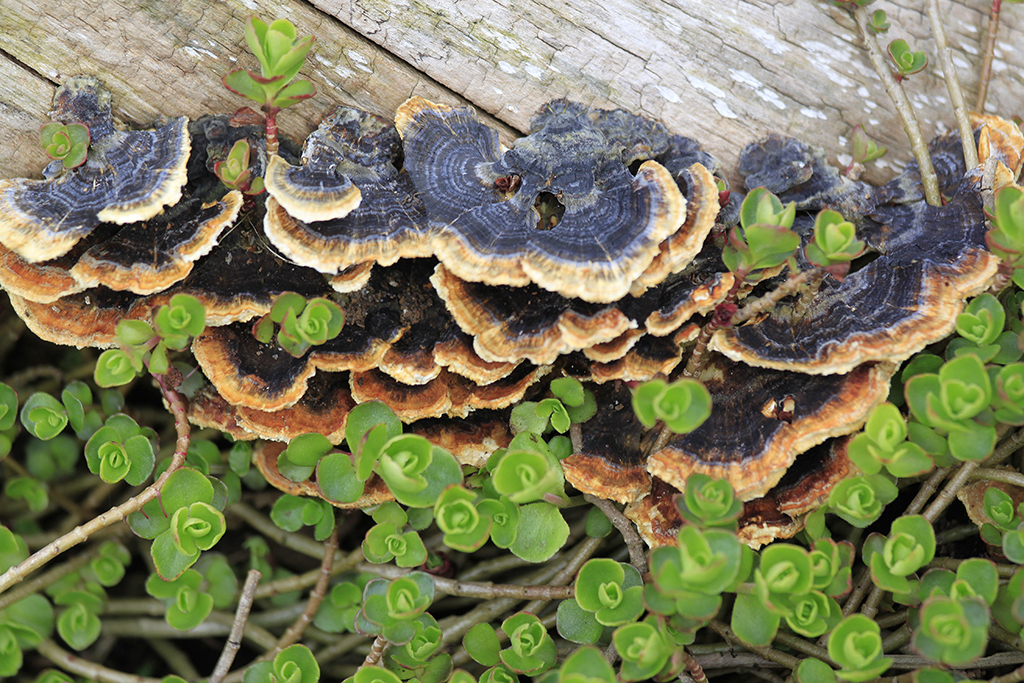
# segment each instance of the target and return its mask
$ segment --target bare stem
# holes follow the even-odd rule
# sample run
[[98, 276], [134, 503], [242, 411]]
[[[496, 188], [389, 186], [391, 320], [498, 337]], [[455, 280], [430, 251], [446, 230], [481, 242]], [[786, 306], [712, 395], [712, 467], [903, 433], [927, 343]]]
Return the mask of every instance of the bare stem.
[[102, 666], [68, 652], [59, 646], [51, 640], [47, 639], [41, 642], [35, 649], [61, 669], [100, 683], [160, 683], [160, 679], [129, 674]]
[[190, 440], [190, 429], [183, 400], [178, 392], [168, 385], [164, 376], [154, 375], [174, 417], [177, 436], [176, 448], [170, 466], [155, 482], [135, 497], [76, 528], [38, 551], [21, 563], [9, 569], [0, 578], [0, 594], [67, 550], [87, 540], [91, 534], [122, 520], [131, 513], [141, 509], [144, 505], [157, 497], [162, 486], [171, 475], [184, 464]]
[[378, 635], [373, 642], [371, 646], [370, 651], [367, 655], [362, 665], [364, 667], [375, 666], [380, 660], [389, 642], [383, 636]]
[[752, 646], [742, 642], [735, 634], [729, 626], [717, 620], [713, 619], [707, 624], [714, 630], [725, 639], [732, 644], [754, 652], [767, 659], [778, 663], [790, 669], [794, 669], [799, 665], [800, 660], [793, 656], [769, 647]]
[[326, 594], [336, 550], [338, 546], [338, 528], [336, 524], [324, 545], [324, 557], [321, 564], [319, 578], [314, 588], [311, 592], [304, 611], [281, 637], [275, 647], [262, 655], [257, 661], [264, 661], [269, 659], [285, 648], [299, 640], [315, 616]]
[[229, 671], [237, 652], [240, 648], [245, 625], [254, 600], [254, 595], [262, 573], [255, 569], [250, 569], [239, 601], [231, 631], [213, 672], [208, 680], [208, 683], [221, 683]]
[[941, 201], [937, 178], [928, 151], [912, 106], [900, 83], [896, 81], [876, 40], [869, 30], [868, 10], [863, 7], [858, 7], [853, 10], [854, 17], [859, 28], [862, 39], [874, 68], [886, 89], [902, 122], [920, 170], [923, 187], [927, 203], [933, 206], [941, 206]]
[[[451, 595], [465, 597], [488, 599], [497, 598], [514, 598], [522, 600], [542, 599], [546, 600], [567, 599], [574, 596], [574, 588], [569, 586], [531, 585], [497, 584], [486, 582], [464, 582], [432, 575], [436, 590]], [[359, 570], [386, 578], [392, 579], [407, 575], [409, 571], [393, 565], [376, 565], [368, 563], [362, 563], [357, 566]]]
[[626, 543], [629, 552], [631, 564], [639, 570], [642, 576], [648, 572], [648, 568], [644, 543], [632, 522], [610, 501], [599, 498], [591, 494], [585, 494], [584, 498], [599, 508], [619, 531]]
[[974, 136], [956, 69], [953, 63], [952, 51], [949, 46], [939, 11], [938, 0], [928, 0], [927, 7], [931, 27], [943, 73], [960, 133], [965, 163], [969, 170], [979, 165], [978, 153], [974, 143]]
[[979, 76], [979, 83], [975, 111], [979, 113], [984, 113], [988, 87], [991, 77], [995, 43], [997, 38], [1002, 0], [992, 0], [986, 39]]

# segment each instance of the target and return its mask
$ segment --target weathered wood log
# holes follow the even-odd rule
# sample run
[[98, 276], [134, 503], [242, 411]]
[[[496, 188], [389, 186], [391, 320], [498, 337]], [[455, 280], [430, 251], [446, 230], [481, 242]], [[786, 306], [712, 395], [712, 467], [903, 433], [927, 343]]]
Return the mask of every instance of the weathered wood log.
[[[566, 2], [477, 0], [431, 5], [407, 0], [315, 0], [311, 2], [254, 0], [152, 2], [148, 0], [77, 0], [2, 0], [0, 14], [0, 177], [36, 174], [47, 161], [36, 143], [37, 128], [46, 118], [54, 86], [72, 74], [94, 73], [113, 91], [116, 113], [133, 125], [148, 125], [157, 117], [232, 111], [246, 103], [223, 88], [219, 78], [235, 65], [255, 66], [243, 43], [243, 23], [249, 15], [287, 18], [318, 39], [302, 75], [317, 84], [317, 97], [283, 113], [281, 130], [298, 137], [306, 135], [326, 110], [342, 102], [388, 116], [411, 94], [448, 103], [472, 103], [508, 142], [528, 127], [531, 113], [546, 100], [564, 96], [599, 106], [619, 106], [663, 121], [674, 131], [695, 137], [731, 169], [742, 146], [770, 131], [785, 132], [826, 149], [833, 159], [847, 152], [846, 140], [852, 126], [862, 122], [876, 140], [894, 150], [872, 171], [879, 180], [910, 158], [901, 127], [862, 50], [849, 13], [820, 0], [794, 0], [773, 5], [746, 0], [714, 4], [700, 0], [570, 0]], [[1024, 52], [1024, 21], [1012, 4], [1004, 10], [988, 108], [1008, 117], [1024, 104]], [[987, 3], [941, 2], [956, 65], [972, 102], [988, 18]], [[927, 137], [953, 124], [934, 54], [931, 67], [906, 81]], [[882, 42], [905, 36], [915, 49], [934, 50], [925, 17], [915, 3], [902, 0], [897, 4], [879, 2], [894, 26]]]

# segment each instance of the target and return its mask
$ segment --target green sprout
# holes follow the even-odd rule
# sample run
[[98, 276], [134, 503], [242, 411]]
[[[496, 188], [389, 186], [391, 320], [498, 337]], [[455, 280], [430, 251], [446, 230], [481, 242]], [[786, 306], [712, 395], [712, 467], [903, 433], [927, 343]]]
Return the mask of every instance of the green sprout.
[[[649, 568], [653, 579], [653, 589], [645, 596], [652, 611], [664, 614], [678, 613], [689, 619], [701, 621], [711, 618], [721, 606], [721, 594], [738, 580], [745, 579], [752, 555], [742, 547], [735, 533], [721, 529], [702, 530], [694, 526], [685, 525], [679, 529], [677, 546], [665, 546], [653, 549]], [[656, 608], [651, 602], [657, 599], [662, 607]]]
[[408, 521], [408, 515], [402, 507], [392, 501], [387, 501], [379, 506], [373, 513], [373, 518], [376, 523], [367, 533], [362, 545], [364, 555], [368, 561], [379, 564], [395, 560], [399, 567], [414, 567], [422, 565], [427, 560], [427, 551], [418, 533], [414, 530], [401, 533]]
[[320, 676], [319, 666], [311, 651], [306, 646], [299, 644], [289, 646], [278, 652], [272, 661], [265, 661], [254, 664], [247, 669], [242, 683], [318, 683]]
[[507, 449], [497, 452], [488, 460], [487, 467], [491, 474], [491, 481], [496, 491], [517, 505], [543, 500], [556, 504], [564, 504], [567, 500], [564, 473], [557, 457], [545, 441], [534, 432], [522, 432], [512, 439]]
[[280, 528], [286, 531], [295, 532], [305, 526], [314, 526], [314, 538], [319, 541], [327, 539], [335, 525], [334, 507], [326, 500], [283, 494], [275, 502], [271, 511], [271, 519]]
[[722, 527], [734, 529], [738, 526], [738, 519], [742, 512], [743, 504], [735, 495], [735, 491], [729, 481], [722, 479], [716, 479], [701, 473], [692, 473], [687, 479], [684, 494], [676, 499], [680, 514], [685, 521], [703, 528], [714, 527]]
[[876, 678], [892, 665], [892, 660], [884, 656], [879, 624], [864, 614], [854, 614], [843, 619], [831, 632], [827, 645], [829, 656], [842, 668], [835, 674], [842, 680], [858, 683]]
[[337, 304], [325, 298], [316, 298], [308, 301], [296, 292], [285, 292], [277, 297], [269, 313], [259, 319], [253, 326], [253, 334], [261, 343], [268, 344], [274, 337], [274, 324], [279, 325], [276, 339], [279, 346], [295, 358], [302, 357], [312, 346], [321, 345], [339, 335], [344, 322], [344, 315]]
[[812, 265], [823, 268], [839, 280], [843, 279], [850, 266], [850, 261], [862, 254], [866, 246], [864, 242], [856, 239], [856, 227], [836, 211], [825, 209], [816, 216], [812, 240], [805, 246], [805, 256]]
[[947, 438], [950, 453], [957, 459], [963, 461], [980, 461], [987, 457], [995, 446], [996, 430], [983, 413], [987, 410], [992, 399], [991, 381], [982, 361], [974, 355], [967, 354], [946, 362], [936, 373], [924, 373], [913, 376], [905, 385], [906, 400], [915, 418], [921, 423]]
[[337, 633], [345, 631], [355, 632], [355, 619], [361, 609], [363, 590], [371, 575], [361, 575], [354, 580], [348, 580], [334, 586], [320, 606], [314, 619], [314, 624], [319, 628], [331, 633]]
[[998, 190], [995, 194], [994, 216], [992, 218], [993, 228], [986, 233], [986, 243], [989, 249], [1002, 259], [1004, 267], [1011, 270], [1013, 282], [1019, 287], [1024, 288], [1024, 218], [1024, 190], [1015, 186], [1007, 186]]
[[603, 626], [620, 626], [637, 620], [644, 611], [643, 598], [643, 582], [639, 573], [632, 565], [628, 565], [606, 558], [596, 558], [587, 561], [580, 570], [575, 583], [575, 600], [582, 609], [592, 614], [597, 622]]
[[871, 569], [873, 580], [877, 586], [897, 594], [909, 594], [913, 588], [912, 579], [917, 577], [913, 574], [933, 559], [935, 551], [935, 537], [931, 524], [923, 517], [919, 515], [900, 517], [893, 522], [889, 538], [884, 538], [874, 533], [868, 540], [864, 549], [865, 561]]
[[876, 10], [870, 15], [869, 29], [875, 34], [886, 33], [891, 26], [888, 21], [887, 16], [884, 10]]
[[954, 667], [963, 667], [983, 655], [988, 642], [988, 631], [990, 623], [989, 609], [984, 599], [977, 597], [968, 597], [957, 599], [944, 596], [935, 596], [928, 599], [922, 604], [919, 615], [920, 621], [919, 627], [914, 630], [913, 647], [929, 659]]
[[90, 140], [90, 133], [88, 127], [80, 123], [62, 124], [58, 122], [53, 122], [42, 125], [39, 135], [40, 142], [46, 153], [51, 159], [60, 160], [64, 170], [70, 170], [86, 162]]
[[633, 394], [632, 404], [637, 417], [645, 427], [651, 428], [661, 419], [670, 430], [678, 434], [689, 433], [696, 429], [710, 416], [712, 402], [710, 394], [700, 382], [689, 378], [684, 378], [671, 384], [667, 383], [663, 380], [652, 380], [637, 387]]
[[520, 612], [504, 620], [501, 627], [510, 640], [510, 647], [500, 651], [501, 661], [514, 672], [534, 676], [551, 668], [556, 663], [557, 653], [555, 643], [539, 619], [533, 614]]
[[93, 644], [99, 637], [101, 629], [99, 614], [106, 608], [106, 596], [98, 586], [94, 586], [95, 590], [69, 590], [62, 593], [53, 600], [55, 604], [66, 608], [59, 613], [56, 622], [56, 628], [62, 639], [74, 650], [81, 651]]
[[21, 423], [29, 433], [41, 440], [49, 440], [61, 433], [67, 425], [69, 420], [67, 411], [64, 405], [49, 394], [38, 392], [29, 397], [22, 406], [20, 415]]
[[314, 40], [311, 35], [298, 39], [295, 27], [289, 20], [279, 19], [268, 25], [257, 17], [250, 17], [246, 24], [245, 33], [246, 43], [261, 65], [259, 75], [245, 68], [232, 71], [223, 77], [223, 84], [231, 91], [259, 103], [266, 118], [266, 143], [268, 153], [277, 153], [278, 145], [276, 117], [281, 110], [313, 96], [316, 92], [313, 84], [306, 80], [293, 81], [302, 67]]
[[4, 495], [14, 500], [22, 500], [26, 502], [30, 511], [36, 513], [44, 511], [49, 506], [49, 498], [46, 483], [32, 477], [12, 477], [4, 484]]
[[850, 460], [854, 463], [865, 473], [871, 475], [877, 474], [883, 467], [894, 477], [911, 477], [926, 473], [933, 469], [934, 463], [931, 457], [917, 444], [907, 441], [907, 427], [903, 417], [896, 406], [887, 402], [875, 407], [862, 432], [851, 441], [848, 449]]
[[430, 576], [421, 572], [414, 572], [389, 582], [384, 579], [374, 579], [365, 585], [362, 608], [355, 620], [356, 629], [369, 635], [379, 635], [395, 645], [403, 645], [411, 641], [416, 634], [416, 619], [423, 613], [433, 600], [434, 594], [434, 583]]
[[843, 174], [855, 180], [863, 170], [864, 165], [880, 158], [887, 153], [887, 148], [883, 146], [879, 147], [874, 140], [868, 137], [862, 125], [856, 124], [851, 133], [851, 142], [852, 152], [850, 164], [844, 169]]
[[912, 51], [905, 40], [897, 39], [888, 44], [888, 53], [896, 68], [895, 79], [899, 81], [908, 76], [923, 70], [928, 65], [928, 58], [923, 51]]
[[[170, 475], [161, 489], [159, 498], [147, 504], [138, 512], [128, 515], [129, 525], [137, 535], [152, 540], [151, 553], [156, 570], [162, 579], [171, 582], [192, 566], [199, 558], [201, 552], [212, 548], [225, 533], [226, 525], [223, 513], [214, 505], [215, 489], [209, 478], [195, 469], [184, 467]], [[222, 498], [216, 502], [221, 506], [227, 501]]]
[[740, 279], [753, 284], [763, 278], [766, 271], [770, 271], [789, 261], [800, 244], [800, 237], [790, 229], [795, 217], [795, 203], [791, 202], [784, 207], [775, 195], [762, 187], [751, 191], [743, 201], [740, 211], [740, 224], [730, 230], [727, 243], [722, 252], [722, 258], [726, 265]]
[[150, 438], [136, 422], [126, 415], [119, 414], [109, 417], [104, 426], [95, 432], [85, 445], [85, 456], [89, 470], [108, 483], [114, 483], [123, 479], [133, 486], [141, 485], [152, 473], [155, 461], [154, 445]]
[[34, 648], [52, 635], [55, 621], [53, 608], [48, 600], [40, 594], [32, 594], [0, 610], [0, 676], [13, 676], [20, 670], [23, 663], [23, 651]]
[[203, 578], [199, 572], [189, 568], [174, 580], [166, 581], [157, 574], [151, 574], [146, 583], [146, 590], [150, 595], [163, 601], [167, 608], [165, 618], [168, 625], [177, 630], [190, 630], [201, 624], [214, 608], [214, 599], [210, 594], [201, 590]]
[[227, 156], [224, 160], [218, 161], [214, 164], [214, 174], [230, 189], [236, 189], [246, 194], [257, 195], [265, 191], [263, 178], [257, 176], [253, 178], [250, 168], [250, 157], [251, 149], [247, 140], [242, 139], [235, 142]]
[[667, 677], [673, 667], [671, 660], [676, 648], [670, 637], [662, 630], [648, 620], [619, 627], [613, 634], [613, 643], [622, 660], [619, 677], [623, 681], [638, 681], [648, 679]]

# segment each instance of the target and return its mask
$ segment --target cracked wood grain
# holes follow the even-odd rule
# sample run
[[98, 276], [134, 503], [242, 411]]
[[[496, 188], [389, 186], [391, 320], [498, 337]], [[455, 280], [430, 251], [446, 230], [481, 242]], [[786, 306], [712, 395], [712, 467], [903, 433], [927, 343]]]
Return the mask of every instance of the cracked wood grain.
[[[235, 64], [254, 65], [244, 51], [243, 22], [250, 13], [291, 19], [304, 32], [318, 37], [303, 75], [316, 83], [320, 94], [281, 116], [282, 130], [303, 137], [333, 104], [351, 103], [387, 117], [413, 93], [448, 103], [472, 102], [508, 143], [528, 126], [531, 113], [546, 100], [564, 95], [596, 106], [618, 106], [662, 120], [674, 131], [695, 137], [731, 169], [742, 146], [769, 132], [783, 132], [825, 148], [834, 160], [845, 151], [846, 137], [854, 124], [863, 123], [873, 137], [893, 151], [870, 171], [869, 179], [884, 180], [911, 158], [901, 127], [856, 38], [851, 16], [820, 0], [704, 2], [700, 0], [460, 0], [456, 3], [430, 3], [419, 0], [313, 0], [309, 2], [254, 0], [151, 2], [144, 0], [82, 0], [72, 4], [50, 0], [3, 0], [0, 34], [0, 176], [33, 174], [45, 163], [32, 145], [54, 84], [74, 73], [96, 73], [113, 91], [117, 114], [136, 124], [149, 124], [157, 115], [195, 117], [207, 111], [232, 111], [244, 102], [220, 87], [220, 75]], [[932, 54], [932, 66], [906, 84], [927, 138], [952, 126], [952, 114], [939, 72], [926, 16], [909, 0], [873, 4], [888, 12], [893, 28], [885, 39], [903, 38]], [[1024, 100], [1024, 53], [1012, 48], [1024, 40], [1024, 21], [1018, 12], [1006, 12], [1000, 31], [987, 110], [1010, 116]], [[975, 91], [987, 16], [981, 5], [943, 0], [940, 5], [956, 65], [967, 91]]]

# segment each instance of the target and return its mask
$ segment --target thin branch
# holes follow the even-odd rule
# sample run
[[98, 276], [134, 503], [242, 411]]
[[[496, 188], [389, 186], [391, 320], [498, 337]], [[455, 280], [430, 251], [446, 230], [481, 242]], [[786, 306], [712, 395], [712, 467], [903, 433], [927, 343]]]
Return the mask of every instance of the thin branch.
[[382, 657], [384, 652], [388, 645], [388, 641], [382, 636], [378, 635], [374, 640], [361, 668], [364, 667], [376, 666]]
[[208, 683], [221, 683], [229, 671], [236, 655], [240, 647], [245, 625], [254, 600], [254, 595], [262, 573], [255, 569], [250, 569], [240, 597], [231, 631], [213, 672], [208, 680]]
[[749, 645], [745, 643], [733, 632], [731, 628], [722, 622], [715, 619], [713, 619], [707, 623], [715, 631], [729, 642], [735, 645], [758, 654], [766, 659], [776, 662], [787, 668], [794, 669], [799, 665], [800, 660], [793, 656], [769, 647], [762, 647]]
[[[549, 600], [567, 599], [574, 596], [574, 589], [570, 586], [496, 584], [488, 582], [464, 582], [431, 575], [437, 591], [456, 596], [485, 599], [502, 598], [514, 598], [520, 600], [544, 599]], [[359, 570], [386, 578], [392, 579], [407, 575], [410, 570], [401, 569], [393, 565], [376, 565], [368, 563], [362, 563], [357, 566]]]
[[299, 641], [308, 626], [313, 620], [326, 594], [331, 574], [332, 565], [338, 546], [338, 528], [336, 524], [324, 545], [324, 558], [321, 565], [319, 578], [314, 588], [311, 592], [304, 611], [280, 638], [275, 647], [262, 654], [256, 661], [265, 661], [270, 659], [285, 648]]
[[991, 77], [995, 46], [999, 25], [1002, 0], [992, 0], [985, 44], [979, 76], [979, 84], [975, 107], [975, 111], [984, 114], [988, 88]]
[[932, 524], [941, 513], [955, 499], [956, 495], [968, 482], [972, 474], [979, 466], [980, 462], [965, 462], [948, 482], [939, 494], [921, 515]]
[[99, 545], [82, 553], [47, 572], [31, 580], [21, 584], [0, 596], [0, 611], [12, 604], [29, 596], [41, 590], [83, 567], [99, 554]]
[[643, 575], [649, 571], [646, 557], [646, 548], [642, 539], [633, 523], [609, 501], [597, 497], [591, 494], [585, 494], [585, 499], [599, 508], [622, 535], [626, 543], [629, 552], [631, 563]]
[[872, 65], [887, 91], [901, 120], [920, 170], [922, 183], [927, 203], [933, 206], [941, 206], [941, 197], [939, 192], [937, 179], [924, 138], [912, 106], [900, 83], [896, 81], [876, 40], [868, 28], [869, 21], [868, 10], [863, 7], [856, 7], [853, 13]]
[[171, 475], [184, 464], [190, 440], [190, 429], [183, 400], [180, 394], [174, 389], [168, 386], [164, 376], [156, 375], [155, 379], [159, 385], [175, 419], [175, 428], [177, 435], [176, 447], [170, 466], [155, 482], [135, 497], [80, 526], [38, 551], [21, 563], [9, 569], [0, 578], [0, 594], [6, 590], [69, 549], [87, 540], [91, 534], [122, 520], [128, 515], [140, 509], [146, 504], [157, 497], [162, 486]]
[[686, 671], [690, 678], [696, 683], [708, 683], [707, 677], [703, 669], [696, 659], [688, 653], [684, 647], [681, 652]]
[[954, 110], [961, 138], [962, 148], [967, 169], [972, 169], [979, 165], [977, 148], [974, 143], [974, 136], [973, 131], [955, 67], [953, 63], [952, 51], [949, 46], [939, 11], [938, 0], [927, 0], [927, 10], [943, 74]]
[[68, 652], [59, 646], [51, 640], [47, 639], [42, 642], [36, 647], [37, 651], [60, 668], [69, 672], [100, 683], [161, 683], [161, 679], [147, 677], [129, 674], [102, 666]]

